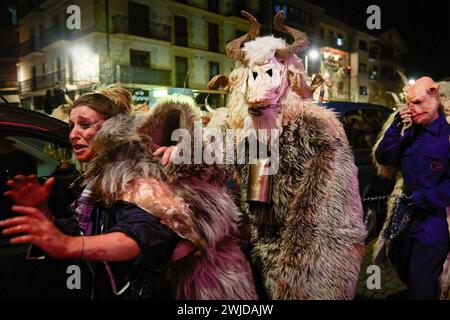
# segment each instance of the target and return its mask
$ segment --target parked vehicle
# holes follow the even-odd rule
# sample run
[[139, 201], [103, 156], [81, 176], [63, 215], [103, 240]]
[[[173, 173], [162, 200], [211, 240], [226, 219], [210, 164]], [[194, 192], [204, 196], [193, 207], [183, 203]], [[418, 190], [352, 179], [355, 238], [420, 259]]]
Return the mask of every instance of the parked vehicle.
[[[68, 124], [42, 113], [5, 104], [0, 104], [0, 220], [15, 215], [11, 210], [12, 201], [2, 194], [7, 190], [6, 181], [17, 174], [36, 174], [41, 181], [52, 175], [56, 178], [49, 204], [53, 214], [57, 217], [63, 217], [69, 212], [63, 209], [68, 207], [71, 198], [69, 185], [79, 174], [71, 160], [71, 147], [69, 141], [69, 134], [70, 130]], [[69, 260], [58, 260], [47, 257], [41, 260], [27, 260], [28, 245], [14, 246], [9, 244], [9, 238], [0, 235], [0, 299], [82, 299], [88, 297], [87, 293], [82, 290], [68, 290], [66, 286], [67, 274], [67, 267], [76, 262]]]
[[[390, 194], [394, 185], [394, 181], [381, 178], [377, 175], [376, 170], [372, 162], [371, 152], [383, 125], [393, 110], [383, 106], [366, 103], [340, 102], [328, 102], [323, 104], [324, 107], [334, 109], [338, 114], [340, 119], [343, 124], [350, 144], [354, 153], [355, 161], [358, 168], [359, 187], [361, 198], [375, 197]], [[371, 241], [377, 237], [381, 229], [386, 216], [386, 200], [380, 200], [376, 201], [363, 201], [365, 222], [368, 230], [367, 243]]]
[[[72, 156], [69, 138], [70, 130], [68, 124], [42, 113], [5, 104], [0, 104], [0, 220], [12, 215], [10, 208], [12, 202], [2, 194], [7, 190], [6, 181], [18, 174], [36, 174], [39, 179], [43, 180], [52, 175], [56, 178], [55, 184], [51, 198], [50, 206], [56, 208], [66, 205], [68, 200], [68, 187], [70, 183], [78, 174], [71, 160]], [[0, 249], [9, 246], [6, 238], [0, 236]], [[56, 213], [62, 210], [55, 210]]]

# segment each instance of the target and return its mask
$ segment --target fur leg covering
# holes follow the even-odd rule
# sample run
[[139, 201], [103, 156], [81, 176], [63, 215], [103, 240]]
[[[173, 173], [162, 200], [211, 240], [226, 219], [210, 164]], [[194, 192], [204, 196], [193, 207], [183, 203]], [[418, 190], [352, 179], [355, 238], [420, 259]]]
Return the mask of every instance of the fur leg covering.
[[194, 215], [194, 219], [198, 224], [201, 236], [206, 239], [207, 247], [203, 252], [196, 252], [173, 265], [170, 272], [171, 282], [176, 284], [177, 299], [194, 299], [209, 300], [213, 299], [224, 300], [236, 300], [240, 299], [249, 300], [257, 299], [257, 297], [250, 265], [241, 249], [239, 241], [236, 235], [239, 217], [240, 213], [229, 196], [223, 188], [183, 182], [183, 184], [178, 185], [179, 189], [177, 193], [188, 203]]

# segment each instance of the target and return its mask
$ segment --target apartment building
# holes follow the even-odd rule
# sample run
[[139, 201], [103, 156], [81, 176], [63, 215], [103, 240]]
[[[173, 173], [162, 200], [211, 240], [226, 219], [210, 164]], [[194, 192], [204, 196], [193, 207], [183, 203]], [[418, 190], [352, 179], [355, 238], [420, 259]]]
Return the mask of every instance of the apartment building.
[[19, 94], [17, 79], [17, 71], [16, 66], [18, 62], [18, 47], [17, 40], [18, 36], [17, 31], [17, 13], [15, 1], [9, 0], [5, 0], [0, 5], [0, 87], [0, 103], [8, 102], [15, 105], [19, 105]]
[[[259, 1], [214, 1], [122, 0], [73, 0], [69, 1], [53, 0], [38, 0], [33, 2], [21, 1], [22, 11], [19, 30], [20, 52], [20, 62], [18, 68], [21, 101], [24, 106], [33, 107], [39, 104], [46, 89], [51, 88], [56, 80], [65, 84], [71, 97], [75, 98], [80, 94], [91, 89], [93, 85], [119, 83], [130, 89], [139, 91], [139, 99], [152, 98], [153, 93], [157, 96], [173, 92], [178, 88], [205, 92], [207, 82], [213, 76], [220, 73], [229, 73], [234, 65], [234, 61], [226, 56], [225, 49], [226, 43], [248, 30], [247, 21], [241, 17], [239, 10], [244, 9], [257, 14]], [[67, 29], [66, 22], [70, 16], [66, 9], [71, 5], [79, 6], [81, 15], [81, 28], [73, 30]]]
[[[18, 66], [19, 91], [22, 104], [27, 107], [39, 106], [46, 89], [52, 88], [55, 81], [63, 82], [73, 100], [81, 93], [91, 90], [93, 85], [120, 83], [136, 93], [136, 101], [147, 101], [151, 104], [156, 97], [174, 92], [182, 92], [203, 97], [208, 93], [218, 93], [206, 90], [207, 81], [218, 73], [229, 74], [234, 66], [234, 61], [225, 55], [226, 43], [248, 31], [248, 23], [239, 13], [243, 8], [256, 16], [263, 25], [262, 34], [273, 33], [285, 37], [273, 29], [272, 20], [275, 13], [283, 9], [289, 25], [305, 32], [311, 40], [308, 51], [301, 54], [308, 76], [321, 72], [332, 80], [333, 86], [325, 89], [325, 100], [372, 102], [390, 104], [389, 97], [384, 92], [388, 90], [397, 92], [402, 85], [394, 70], [402, 70], [401, 57], [407, 50], [398, 33], [394, 30], [377, 37], [358, 31], [341, 21], [329, 16], [325, 10], [307, 1], [213, 0], [187, 0], [183, 1], [155, 0], [20, 0], [19, 5], [20, 16], [19, 25], [20, 59]], [[81, 29], [70, 30], [65, 23], [71, 15], [66, 9], [73, 4], [80, 8]], [[224, 103], [220, 98], [217, 104]]]
[[[376, 37], [360, 30], [356, 30], [349, 25], [333, 17], [325, 10], [307, 1], [301, 0], [274, 0], [272, 4], [272, 15], [280, 10], [284, 11], [288, 24], [301, 30], [308, 35], [310, 42], [308, 51], [301, 55], [307, 72], [310, 78], [316, 73], [320, 72], [332, 80], [332, 86], [325, 89], [325, 100], [364, 102], [369, 102], [387, 105], [392, 105], [392, 100], [384, 91], [400, 92], [403, 84], [395, 70], [404, 71], [402, 64], [402, 57], [407, 51], [407, 47], [397, 30], [389, 30]], [[315, 96], [317, 100], [319, 92], [316, 92]]]

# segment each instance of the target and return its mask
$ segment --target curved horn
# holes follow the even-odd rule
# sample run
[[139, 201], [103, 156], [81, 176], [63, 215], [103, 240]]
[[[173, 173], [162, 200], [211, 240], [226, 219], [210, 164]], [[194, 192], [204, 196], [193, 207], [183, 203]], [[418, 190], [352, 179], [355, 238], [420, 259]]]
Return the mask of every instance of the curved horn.
[[396, 70], [396, 71], [399, 75], [402, 81], [404, 86], [407, 86], [408, 84], [408, 80], [405, 74], [399, 70]]
[[327, 82], [325, 78], [319, 73], [320, 74], [316, 74], [311, 83], [310, 88], [313, 92], [319, 87], [323, 85], [321, 84], [324, 84], [328, 86], [330, 86], [331, 83]]
[[275, 29], [281, 32], [290, 34], [294, 38], [294, 42], [290, 45], [284, 48], [280, 49], [276, 51], [275, 55], [278, 60], [284, 60], [289, 56], [294, 53], [299, 53], [304, 51], [308, 46], [309, 42], [308, 38], [306, 34], [296, 29], [285, 26], [283, 21], [284, 15], [284, 11], [279, 11], [274, 18], [274, 25]]
[[208, 82], [207, 87], [209, 89], [216, 89], [216, 87], [223, 88], [224, 88], [225, 91], [227, 91], [227, 87], [229, 83], [229, 80], [227, 76], [223, 75], [216, 75]]
[[254, 17], [249, 13], [241, 9], [241, 13], [250, 23], [250, 28], [249, 32], [242, 36], [228, 43], [226, 47], [226, 51], [228, 56], [236, 60], [242, 61], [245, 60], [245, 52], [241, 49], [241, 45], [246, 42], [255, 39], [259, 34], [261, 26], [255, 17]]
[[389, 91], [385, 91], [385, 93], [390, 95], [392, 96], [394, 100], [396, 105], [400, 105], [401, 103], [399, 98], [398, 95], [393, 92]]

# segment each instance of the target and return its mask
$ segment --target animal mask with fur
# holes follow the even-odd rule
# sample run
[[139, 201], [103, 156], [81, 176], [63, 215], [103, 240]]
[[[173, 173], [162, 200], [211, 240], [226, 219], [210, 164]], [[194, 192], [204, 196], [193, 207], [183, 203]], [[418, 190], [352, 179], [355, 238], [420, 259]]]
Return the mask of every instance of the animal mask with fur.
[[[304, 102], [310, 100], [315, 89], [326, 81], [320, 76], [315, 78], [310, 87], [305, 82], [306, 77], [301, 59], [296, 55], [307, 48], [308, 40], [307, 35], [298, 30], [285, 26], [283, 22], [283, 11], [279, 12], [274, 18], [274, 27], [279, 31], [289, 34], [294, 38], [294, 42], [288, 46], [285, 40], [271, 36], [258, 37], [260, 25], [256, 19], [245, 11], [240, 11], [250, 22], [250, 32], [230, 42], [227, 46], [227, 54], [232, 58], [237, 60], [235, 69], [231, 73], [228, 79], [224, 76], [217, 76], [211, 80], [208, 86], [213, 89], [217, 84], [230, 92], [229, 103], [229, 112], [227, 121], [229, 126], [234, 129], [273, 129], [282, 130], [282, 124], [302, 113]], [[289, 116], [285, 117], [286, 112]]]
[[435, 83], [430, 77], [422, 77], [416, 81], [414, 85], [408, 85], [403, 89], [406, 95], [407, 104], [412, 113], [412, 121], [420, 125], [427, 125], [433, 121], [438, 116], [437, 111], [444, 112], [443, 107], [439, 99], [439, 84]]

